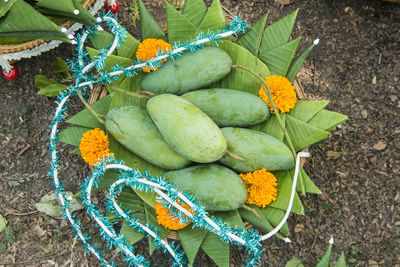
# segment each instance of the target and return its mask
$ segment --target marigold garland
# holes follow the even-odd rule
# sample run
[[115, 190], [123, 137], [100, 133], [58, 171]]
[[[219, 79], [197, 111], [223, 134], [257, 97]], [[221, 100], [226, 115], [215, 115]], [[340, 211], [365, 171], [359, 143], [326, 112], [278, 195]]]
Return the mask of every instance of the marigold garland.
[[[139, 45], [136, 52], [136, 57], [142, 61], [146, 61], [149, 60], [154, 57], [157, 56], [157, 52], [161, 50], [164, 53], [172, 50], [172, 45], [160, 39], [149, 38], [142, 41]], [[152, 68], [148, 67], [142, 67], [143, 72], [150, 72]], [[166, 60], [162, 60], [159, 62], [164, 63], [165, 61]]]
[[80, 142], [79, 149], [81, 153], [82, 158], [90, 165], [92, 165], [100, 159], [109, 155], [114, 155], [109, 148], [109, 141], [107, 136], [100, 128], [95, 128], [84, 133], [82, 137]]
[[[173, 230], [177, 230], [185, 228], [186, 226], [190, 224], [190, 222], [183, 224], [179, 218], [174, 218], [173, 216], [167, 208], [165, 208], [161, 202], [157, 202], [155, 206], [156, 210], [157, 218], [158, 223], [168, 229]], [[187, 210], [190, 211], [190, 207], [186, 204], [184, 204], [178, 203]]]
[[247, 188], [247, 193], [248, 191], [246, 203], [250, 204], [254, 204], [259, 207], [264, 207], [268, 205], [272, 202], [276, 200], [277, 192], [277, 185], [278, 185], [276, 177], [270, 172], [266, 171], [264, 167], [262, 169], [247, 173], [243, 174], [239, 174], [245, 184]]
[[[277, 75], [272, 75], [265, 78], [265, 81], [268, 85], [271, 91], [272, 98], [275, 105], [278, 110], [283, 113], [290, 111], [295, 105], [297, 100], [295, 88], [293, 84], [285, 77]], [[263, 86], [262, 84], [259, 91], [259, 95], [269, 107], [272, 113], [274, 113], [273, 108], [264, 90]]]

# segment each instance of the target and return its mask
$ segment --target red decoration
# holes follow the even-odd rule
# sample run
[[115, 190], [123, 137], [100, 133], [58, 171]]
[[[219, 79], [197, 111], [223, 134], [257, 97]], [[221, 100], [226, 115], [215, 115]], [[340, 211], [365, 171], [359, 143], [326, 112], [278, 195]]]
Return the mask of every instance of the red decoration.
[[108, 3], [108, 1], [106, 1], [104, 6], [107, 11], [110, 11], [115, 14], [119, 9], [119, 5], [117, 1], [115, 1], [115, 5], [114, 5], [110, 7]]
[[7, 73], [6, 69], [2, 69], [2, 73], [5, 78], [12, 80], [17, 78], [18, 76], [18, 68], [15, 66], [13, 66], [11, 70], [8, 72]]

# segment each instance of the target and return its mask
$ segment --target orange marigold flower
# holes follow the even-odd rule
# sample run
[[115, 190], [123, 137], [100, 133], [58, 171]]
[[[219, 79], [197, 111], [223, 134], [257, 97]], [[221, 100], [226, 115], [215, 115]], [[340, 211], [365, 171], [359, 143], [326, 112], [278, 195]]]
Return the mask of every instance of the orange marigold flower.
[[[146, 61], [149, 60], [154, 57], [157, 56], [157, 52], [160, 50], [163, 52], [171, 51], [172, 49], [172, 45], [160, 39], [156, 39], [150, 38], [142, 41], [139, 45], [136, 52], [136, 57], [142, 61]], [[142, 67], [143, 72], [150, 72], [152, 68], [148, 67]], [[165, 63], [165, 60], [162, 60], [161, 63]]]
[[[190, 222], [183, 224], [180, 219], [176, 218], [174, 218], [167, 208], [165, 208], [161, 202], [157, 202], [155, 207], [156, 209], [157, 219], [158, 223], [168, 229], [173, 230], [177, 230], [185, 228], [186, 226], [190, 224]], [[186, 204], [182, 204], [178, 202], [181, 205], [187, 210], [191, 212], [190, 207]]]
[[[271, 91], [272, 98], [277, 110], [283, 113], [287, 112], [295, 106], [297, 99], [294, 85], [285, 77], [277, 75], [272, 75], [265, 78], [265, 81], [268, 85]], [[259, 95], [269, 107], [272, 113], [274, 113], [273, 108], [264, 90], [263, 84], [259, 91]]]
[[264, 207], [268, 205], [272, 202], [276, 200], [277, 192], [277, 185], [278, 185], [276, 177], [270, 172], [266, 171], [263, 167], [262, 169], [251, 172], [244, 174], [239, 174], [245, 184], [247, 188], [247, 198], [246, 203], [250, 204], [254, 204], [259, 207]]
[[84, 133], [81, 139], [79, 147], [80, 152], [82, 157], [89, 165], [93, 165], [95, 163], [100, 159], [109, 155], [114, 155], [109, 148], [109, 141], [107, 136], [100, 128], [95, 128]]

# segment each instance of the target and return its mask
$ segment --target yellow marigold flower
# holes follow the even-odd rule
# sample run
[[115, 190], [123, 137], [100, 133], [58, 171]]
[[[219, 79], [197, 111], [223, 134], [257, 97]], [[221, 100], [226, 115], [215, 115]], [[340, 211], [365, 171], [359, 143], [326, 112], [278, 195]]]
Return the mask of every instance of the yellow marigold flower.
[[82, 157], [89, 165], [93, 165], [95, 163], [100, 159], [109, 155], [113, 155], [109, 148], [109, 141], [107, 136], [100, 128], [95, 128], [84, 133], [81, 140], [79, 147]]
[[276, 200], [277, 192], [277, 185], [278, 185], [276, 177], [270, 172], [266, 171], [263, 167], [262, 169], [258, 170], [244, 174], [239, 174], [245, 184], [247, 188], [247, 198], [246, 203], [250, 204], [254, 204], [259, 207], [264, 207], [268, 205], [272, 202]]
[[[277, 75], [272, 75], [265, 78], [265, 81], [268, 85], [271, 91], [272, 98], [275, 105], [278, 110], [283, 113], [287, 112], [292, 109], [295, 105], [297, 99], [294, 85], [285, 77]], [[263, 86], [262, 84], [259, 91], [259, 95], [269, 107], [272, 113], [274, 113], [273, 108], [264, 90]]]
[[[155, 207], [156, 209], [157, 219], [158, 223], [168, 229], [173, 230], [177, 230], [185, 228], [186, 226], [190, 224], [190, 222], [183, 224], [180, 219], [176, 218], [174, 218], [167, 208], [163, 207], [163, 205], [161, 202], [157, 202]], [[180, 204], [187, 210], [191, 212], [190, 208], [187, 204], [183, 204], [179, 203]]]
[[[156, 39], [150, 38], [142, 41], [139, 45], [136, 52], [136, 57], [141, 60], [144, 61], [150, 60], [152, 58], [156, 56], [158, 51], [160, 50], [163, 52], [171, 51], [172, 50], [172, 46], [168, 43], [160, 39]], [[141, 69], [145, 72], [150, 72], [152, 68], [148, 67], [144, 67]], [[165, 60], [162, 60], [161, 63], [165, 63]]]

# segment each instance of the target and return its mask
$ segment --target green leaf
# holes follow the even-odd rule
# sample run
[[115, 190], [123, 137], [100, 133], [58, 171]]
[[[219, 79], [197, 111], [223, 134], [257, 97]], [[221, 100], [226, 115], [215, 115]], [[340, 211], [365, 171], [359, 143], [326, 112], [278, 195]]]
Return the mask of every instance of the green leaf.
[[64, 84], [60, 84], [56, 83], [57, 84], [51, 84], [38, 91], [38, 94], [43, 95], [50, 97], [52, 97], [57, 96], [60, 92], [65, 91], [68, 87], [68, 86]]
[[207, 8], [203, 0], [186, 0], [185, 3], [183, 10], [183, 15], [185, 16], [197, 27], [199, 26], [204, 17], [207, 12]]
[[89, 130], [91, 130], [89, 128], [77, 126], [72, 126], [58, 133], [58, 141], [75, 146], [75, 147], [79, 147], [81, 140], [83, 134]]
[[197, 35], [202, 32], [214, 31], [219, 29], [223, 29], [224, 26], [226, 26], [225, 16], [224, 15], [220, 1], [221, 0], [214, 0], [208, 9], [207, 12], [204, 17], [196, 31], [194, 35]]
[[[37, 210], [47, 215], [55, 218], [59, 218], [63, 217], [61, 214], [62, 210], [63, 210], [61, 206], [58, 201], [58, 197], [55, 196], [54, 191], [52, 191], [45, 195], [41, 198], [40, 202], [34, 204]], [[84, 208], [80, 202], [77, 199], [73, 198], [73, 196], [72, 192], [67, 191], [66, 196], [72, 198], [70, 207], [71, 211], [72, 212], [83, 209]]]
[[[134, 60], [129, 58], [113, 55], [109, 55], [105, 60], [105, 67], [101, 70], [104, 71], [112, 71], [113, 66], [117, 64], [118, 64], [124, 67], [127, 67], [133, 64]], [[97, 56], [99, 52], [99, 50], [91, 48], [92, 47], [86, 47], [87, 50], [91, 59], [95, 59], [95, 56]]]
[[7, 243], [11, 244], [15, 240], [14, 229], [10, 226], [8, 226], [4, 228], [5, 236], [4, 238]]
[[291, 63], [297, 48], [302, 38], [300, 37], [296, 39], [280, 46], [271, 50], [265, 50], [261, 49], [259, 54], [259, 58], [267, 65], [273, 75], [277, 75], [286, 76], [286, 75]]
[[56, 73], [61, 73], [68, 72], [69, 69], [68, 66], [64, 60], [60, 57], [56, 57], [53, 63], [53, 71]]
[[237, 209], [232, 211], [215, 212], [212, 214], [216, 217], [218, 217], [220, 218], [224, 221], [228, 223], [232, 228], [237, 228], [244, 227], [244, 225], [239, 213], [239, 212]]
[[[235, 89], [243, 91], [257, 95], [260, 88], [261, 82], [251, 74], [244, 70], [235, 68], [231, 70], [231, 72], [221, 80], [211, 85], [210, 84], [210, 88], [226, 88]], [[248, 51], [242, 47], [230, 41], [226, 41], [219, 46], [231, 57], [233, 65], [241, 65], [250, 69], [257, 70], [255, 56]], [[258, 67], [260, 71], [262, 77], [270, 76], [270, 72], [267, 66], [258, 59]]]
[[[67, 120], [66, 122], [74, 125], [79, 126], [90, 128], [104, 128], [104, 125], [99, 122], [88, 109], [83, 109], [83, 110]], [[109, 109], [110, 104], [111, 102], [112, 96], [111, 94], [102, 98], [96, 102], [92, 105], [91, 106], [95, 111], [96, 112], [101, 115], [106, 115]]]
[[7, 2], [3, 1], [0, 1], [0, 18], [6, 14], [12, 7], [17, 0], [11, 0]]
[[[320, 194], [322, 193], [317, 186], [316, 186], [308, 175], [303, 168], [304, 167], [300, 167], [300, 171], [299, 175], [302, 175], [305, 187], [305, 192], [307, 193]], [[301, 192], [301, 186], [299, 182], [296, 185], [296, 190], [297, 192]], [[294, 168], [289, 171], [292, 178], [294, 175]]]
[[172, 44], [178, 41], [185, 41], [191, 37], [196, 31], [196, 26], [186, 17], [177, 11], [172, 5], [165, 1], [165, 8], [167, 25], [168, 33], [168, 42]]
[[330, 133], [319, 129], [295, 118], [289, 115], [286, 115], [286, 128], [295, 150], [298, 151], [303, 149], [317, 142], [329, 137]]
[[346, 261], [345, 256], [343, 251], [341, 254], [341, 255], [338, 260], [334, 267], [346, 267]]
[[[244, 47], [250, 52], [254, 55], [256, 48], [258, 37], [263, 26], [265, 20], [267, 16], [267, 14], [265, 14], [262, 18], [257, 21], [245, 34], [238, 39], [237, 43], [243, 47]], [[260, 37], [261, 41], [264, 38]]]
[[304, 267], [304, 266], [301, 262], [301, 260], [294, 256], [285, 266], [286, 267]]
[[[100, 182], [97, 187], [92, 190], [95, 191], [99, 191], [108, 190], [112, 184], [118, 180], [118, 178], [119, 172], [115, 170], [107, 170], [103, 176], [100, 180]], [[119, 201], [120, 201], [120, 199], [116, 200]]]
[[62, 32], [60, 27], [38, 12], [30, 5], [22, 0], [17, 0], [8, 11], [6, 15], [1, 18], [0, 23], [0, 38], [26, 38], [50, 40], [59, 40], [67, 42], [71, 42], [63, 32]]
[[70, 155], [71, 154], [80, 156], [81, 154], [79, 148], [80, 147], [76, 147], [69, 151]]
[[208, 232], [201, 246], [202, 250], [220, 267], [229, 267], [229, 261], [230, 249], [229, 244], [225, 243], [215, 234], [211, 232]]
[[[117, 90], [114, 94], [113, 98], [110, 105], [110, 110], [117, 107], [132, 105], [144, 107], [147, 101], [147, 98], [141, 98], [128, 95], [118, 91]], [[129, 78], [125, 78], [120, 84], [118, 88], [131, 92], [136, 92], [141, 90], [140, 85], [140, 81], [141, 77], [145, 74], [140, 73], [134, 77]], [[113, 90], [112, 87], [111, 90]]]
[[252, 224], [254, 226], [260, 229], [265, 232], [269, 232], [274, 229], [273, 228], [272, 224], [268, 221], [266, 217], [260, 212], [259, 208], [253, 205], [247, 205], [252, 208], [256, 211], [259, 216], [260, 217], [258, 217], [253, 213], [248, 210], [243, 208], [239, 208], [239, 212], [241, 217], [245, 220]]
[[[278, 190], [277, 199], [268, 206], [272, 207], [286, 211], [287, 210], [290, 198], [292, 187], [293, 182], [292, 181], [292, 177], [290, 176], [288, 171], [279, 171], [274, 173], [278, 181]], [[304, 215], [304, 209], [301, 203], [301, 201], [296, 192], [295, 194], [293, 204], [291, 211], [292, 213]]]
[[326, 106], [328, 105], [329, 101], [307, 101], [299, 100], [295, 102], [297, 103], [296, 104], [293, 109], [288, 112], [289, 115], [297, 119], [302, 121], [307, 122]]
[[[136, 58], [135, 53], [140, 42], [130, 34], [128, 33], [127, 33], [124, 41], [119, 48], [118, 48], [113, 52], [114, 56], [115, 54], [121, 57], [132, 59]], [[94, 48], [98, 50], [107, 48], [111, 46], [114, 40], [114, 36], [110, 33], [105, 31], [99, 31], [92, 35], [91, 42]]]
[[145, 210], [143, 200], [139, 197], [136, 194], [132, 189], [128, 187], [124, 187], [117, 200], [118, 204], [119, 204], [124, 208], [130, 211], [131, 213], [142, 212]]
[[[263, 132], [276, 138], [281, 141], [283, 141], [284, 137], [284, 131], [280, 125], [279, 123], [276, 115], [271, 115], [269, 119], [266, 121], [254, 126], [250, 127], [250, 128], [258, 131]], [[280, 117], [282, 121], [283, 125], [285, 125], [286, 115], [284, 114], [280, 114]]]
[[119, 233], [125, 237], [127, 242], [132, 245], [144, 238], [144, 234], [141, 233], [134, 229], [125, 221], [123, 221], [122, 226]]
[[327, 249], [321, 259], [316, 265], [316, 267], [329, 267], [330, 265], [330, 260], [332, 247], [332, 243], [331, 245], [330, 243]]
[[165, 34], [159, 25], [155, 20], [153, 17], [146, 8], [142, 1], [143, 0], [138, 0], [139, 9], [140, 15], [141, 33], [141, 37], [142, 41], [148, 38], [153, 38], [166, 40], [166, 36]]
[[208, 230], [201, 228], [196, 228], [192, 229], [190, 225], [180, 230], [178, 230], [178, 233], [182, 246], [187, 257], [190, 265], [193, 265], [195, 259], [199, 249], [208, 232]]
[[[95, 19], [93, 15], [86, 10], [77, 0], [67, 0], [61, 1], [45, 0], [41, 0], [37, 3], [38, 11], [42, 13], [49, 16], [61, 18], [67, 20], [78, 22], [92, 27], [97, 27], [94, 23]], [[75, 9], [79, 11], [78, 15], [74, 14]]]
[[293, 82], [297, 74], [305, 60], [308, 55], [311, 51], [315, 45], [313, 44], [301, 54], [294, 59], [291, 64], [288, 71], [286, 76], [289, 81], [292, 82]]
[[97, 31], [96, 33], [92, 34], [90, 40], [93, 47], [98, 50], [103, 49], [105, 49], [112, 45], [114, 38], [114, 37], [111, 33], [104, 31]]
[[345, 115], [340, 113], [330, 111], [323, 109], [312, 118], [308, 123], [312, 126], [316, 127], [322, 130], [329, 131], [342, 123], [349, 118]]
[[[284, 217], [285, 213], [285, 211], [268, 206], [264, 208], [262, 208], [261, 207], [260, 212], [275, 228], [281, 222]], [[281, 230], [284, 234], [289, 235], [289, 230], [287, 224], [288, 223], [285, 223], [280, 230], [280, 232]]]
[[50, 79], [43, 75], [36, 75], [35, 78], [35, 86], [36, 86], [41, 89], [43, 89], [48, 86], [53, 84], [57, 84], [57, 83], [54, 79]]
[[127, 33], [125, 39], [125, 40], [117, 50], [117, 52], [118, 56], [119, 56], [132, 59], [136, 59], [136, 50], [140, 43], [141, 42], [131, 35], [132, 34]]
[[7, 220], [1, 215], [3, 214], [0, 214], [0, 233], [4, 230], [7, 224]]

